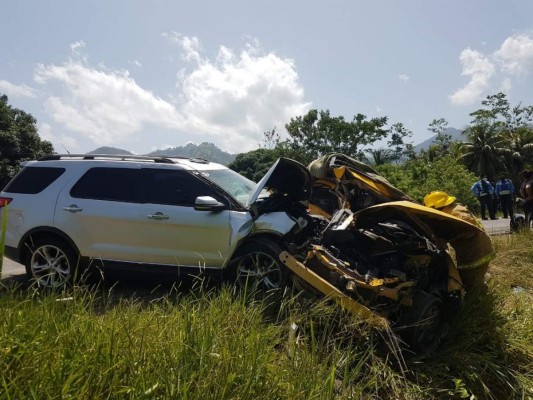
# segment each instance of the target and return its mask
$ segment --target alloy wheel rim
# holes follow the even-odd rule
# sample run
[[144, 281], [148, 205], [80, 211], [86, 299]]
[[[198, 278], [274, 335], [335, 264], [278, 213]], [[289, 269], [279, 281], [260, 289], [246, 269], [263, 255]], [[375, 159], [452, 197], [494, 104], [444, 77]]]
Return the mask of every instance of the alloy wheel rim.
[[70, 275], [70, 267], [68, 258], [64, 252], [58, 247], [51, 245], [45, 245], [38, 248], [33, 252], [30, 265], [32, 274], [39, 286], [54, 288], [63, 286], [67, 281]]
[[259, 289], [276, 289], [280, 287], [282, 279], [281, 270], [276, 260], [268, 254], [260, 252], [256, 252], [247, 255], [240, 260], [237, 266], [237, 278], [240, 283], [244, 285], [248, 285], [252, 290]]

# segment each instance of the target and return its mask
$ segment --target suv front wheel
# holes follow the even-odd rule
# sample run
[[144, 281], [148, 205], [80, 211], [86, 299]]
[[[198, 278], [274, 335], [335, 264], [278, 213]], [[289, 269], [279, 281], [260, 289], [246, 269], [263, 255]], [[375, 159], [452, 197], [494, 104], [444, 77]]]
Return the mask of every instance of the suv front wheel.
[[280, 289], [286, 285], [288, 278], [288, 268], [280, 261], [279, 256], [283, 249], [276, 243], [268, 239], [260, 242], [254, 241], [245, 244], [238, 252], [238, 254], [232, 266], [232, 270], [236, 283], [241, 287], [246, 287], [248, 291]]
[[26, 270], [29, 279], [35, 281], [39, 287], [48, 288], [61, 288], [66, 286], [72, 279], [76, 264], [76, 259], [75, 254], [71, 247], [62, 240], [53, 238], [47, 239], [40, 239], [35, 242], [31, 252], [26, 259]]

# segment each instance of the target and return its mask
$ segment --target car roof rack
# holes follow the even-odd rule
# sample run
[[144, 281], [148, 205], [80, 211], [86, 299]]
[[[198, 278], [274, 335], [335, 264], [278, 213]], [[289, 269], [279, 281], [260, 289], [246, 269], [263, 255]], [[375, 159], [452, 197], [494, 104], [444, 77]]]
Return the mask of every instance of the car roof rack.
[[86, 160], [105, 159], [109, 159], [127, 161], [151, 161], [157, 163], [164, 163], [175, 164], [176, 162], [169, 158], [165, 157], [142, 156], [122, 154], [52, 154], [54, 155], [49, 155], [39, 158], [38, 161], [48, 161], [66, 159], [79, 159]]

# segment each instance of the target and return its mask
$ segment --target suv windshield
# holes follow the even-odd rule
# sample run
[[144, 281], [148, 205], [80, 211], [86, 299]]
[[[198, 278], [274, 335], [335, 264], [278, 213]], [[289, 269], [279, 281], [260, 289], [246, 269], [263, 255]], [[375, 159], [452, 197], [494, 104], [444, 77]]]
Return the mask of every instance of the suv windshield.
[[202, 175], [217, 185], [233, 197], [245, 208], [250, 194], [257, 184], [250, 180], [230, 169], [221, 169], [219, 170], [200, 171]]

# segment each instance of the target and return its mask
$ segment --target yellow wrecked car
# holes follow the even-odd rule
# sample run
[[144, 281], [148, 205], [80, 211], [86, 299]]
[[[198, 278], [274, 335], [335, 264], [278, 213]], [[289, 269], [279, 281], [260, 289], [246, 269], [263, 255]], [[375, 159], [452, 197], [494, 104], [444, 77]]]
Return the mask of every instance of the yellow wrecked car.
[[[284, 235], [286, 250], [280, 253], [279, 258], [296, 276], [295, 282], [303, 288], [311, 288], [333, 299], [348, 311], [355, 313], [383, 328], [391, 327], [400, 334], [414, 352], [431, 352], [438, 346], [444, 331], [443, 327], [461, 303], [465, 290], [458, 265], [470, 269], [482, 262], [487, 263], [494, 255], [492, 244], [486, 233], [477, 226], [440, 211], [421, 205], [393, 186], [377, 172], [368, 166], [342, 154], [328, 154], [310, 164], [307, 168], [292, 160], [280, 159], [258, 185], [258, 192], [253, 200], [256, 215], [283, 211], [298, 223], [299, 229], [291, 235]], [[313, 187], [301, 186], [304, 181]]]

